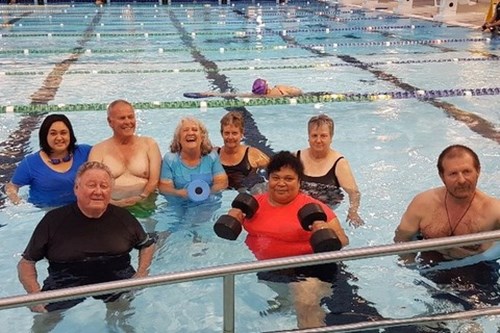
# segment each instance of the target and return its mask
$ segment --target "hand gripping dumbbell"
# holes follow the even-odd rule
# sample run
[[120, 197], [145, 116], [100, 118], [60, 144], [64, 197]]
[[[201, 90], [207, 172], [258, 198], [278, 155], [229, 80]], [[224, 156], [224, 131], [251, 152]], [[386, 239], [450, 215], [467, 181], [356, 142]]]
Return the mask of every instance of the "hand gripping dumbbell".
[[[329, 228], [325, 228], [313, 232], [310, 238], [310, 243], [315, 253], [333, 251], [341, 250], [342, 245], [333, 230]], [[298, 212], [298, 218], [303, 229], [307, 231], [312, 231], [310, 229], [315, 221], [322, 221], [327, 222], [327, 217], [321, 206], [315, 203], [310, 203], [303, 206]]]
[[[218, 218], [214, 226], [214, 230], [217, 235], [222, 238], [230, 240], [236, 240], [242, 230], [241, 222], [233, 216], [225, 214]], [[259, 205], [257, 201], [252, 195], [245, 193], [239, 193], [233, 201], [231, 205], [234, 208], [240, 209], [246, 216], [246, 218], [251, 218], [259, 208]]]

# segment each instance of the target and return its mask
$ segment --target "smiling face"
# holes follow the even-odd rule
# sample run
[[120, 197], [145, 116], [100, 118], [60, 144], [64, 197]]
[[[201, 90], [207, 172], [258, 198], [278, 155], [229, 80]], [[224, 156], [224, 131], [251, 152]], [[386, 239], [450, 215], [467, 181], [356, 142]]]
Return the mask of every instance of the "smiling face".
[[221, 132], [224, 143], [224, 145], [228, 148], [235, 148], [239, 146], [241, 141], [243, 137], [243, 132], [241, 128], [233, 124], [229, 124], [224, 126]]
[[133, 108], [129, 103], [120, 102], [115, 104], [109, 109], [108, 114], [108, 121], [109, 125], [112, 129], [115, 136], [122, 137], [127, 137], [135, 135], [136, 123], [135, 112]]
[[289, 203], [294, 200], [299, 193], [300, 188], [300, 184], [299, 175], [292, 168], [287, 166], [284, 166], [279, 170], [271, 173], [269, 177], [268, 190], [271, 201], [281, 205], [285, 205]]
[[112, 185], [112, 180], [109, 174], [103, 169], [94, 168], [87, 170], [76, 179], [74, 192], [77, 198], [77, 203], [82, 213], [88, 217], [95, 218], [100, 217], [106, 209], [111, 199]]
[[201, 149], [201, 144], [203, 139], [201, 130], [197, 123], [190, 120], [184, 120], [182, 124], [181, 129], [179, 133], [179, 140], [182, 150], [191, 149]]
[[331, 129], [325, 124], [317, 126], [313, 124], [309, 129], [308, 141], [310, 146], [311, 150], [318, 152], [322, 152], [327, 151], [330, 147], [332, 143]]
[[53, 154], [67, 154], [68, 150], [68, 147], [70, 143], [70, 132], [67, 126], [61, 121], [55, 121], [50, 127], [47, 136], [47, 142]]

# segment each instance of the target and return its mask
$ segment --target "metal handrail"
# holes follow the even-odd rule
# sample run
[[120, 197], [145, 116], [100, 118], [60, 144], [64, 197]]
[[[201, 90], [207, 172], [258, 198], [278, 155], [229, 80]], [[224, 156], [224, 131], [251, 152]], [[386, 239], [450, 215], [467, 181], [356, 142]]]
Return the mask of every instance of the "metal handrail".
[[161, 275], [102, 283], [9, 297], [0, 298], [0, 310], [28, 305], [32, 305], [55, 301], [72, 299], [89, 296], [139, 289], [145, 287], [151, 287], [176, 283], [208, 279], [218, 277], [224, 277], [224, 332], [234, 332], [234, 275], [320, 264], [349, 260], [363, 259], [375, 257], [449, 248], [458, 245], [462, 246], [476, 244], [487, 241], [500, 240], [500, 230], [466, 235], [432, 239], [409, 242], [351, 249], [345, 249], [340, 251], [314, 254], [284, 258], [225, 265], [165, 274]]
[[458, 320], [475, 318], [485, 316], [496, 315], [500, 315], [500, 307], [496, 306], [486, 308], [456, 312], [431, 316], [426, 316], [401, 319], [392, 319], [362, 322], [358, 323], [307, 329], [299, 330], [284, 330], [268, 332], [266, 333], [311, 333], [326, 332], [330, 333], [337, 332], [360, 332], [368, 330], [391, 327], [397, 327], [411, 325], [417, 325], [447, 321], [452, 320]]

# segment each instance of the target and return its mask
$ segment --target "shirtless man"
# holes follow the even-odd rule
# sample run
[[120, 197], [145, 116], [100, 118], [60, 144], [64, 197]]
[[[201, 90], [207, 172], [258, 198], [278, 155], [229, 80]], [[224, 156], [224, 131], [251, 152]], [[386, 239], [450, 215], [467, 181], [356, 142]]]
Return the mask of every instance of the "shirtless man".
[[[402, 217], [400, 224], [396, 230], [394, 240], [396, 242], [404, 242], [411, 241], [419, 233], [426, 239], [461, 235], [498, 230], [500, 226], [500, 200], [488, 195], [476, 188], [480, 172], [480, 164], [477, 154], [469, 148], [461, 145], [453, 145], [448, 147], [440, 154], [437, 165], [440, 177], [445, 185], [419, 194], [413, 199]], [[492, 241], [475, 245], [439, 250], [443, 260], [447, 260], [463, 258], [484, 252], [492, 246]]]
[[107, 116], [108, 123], [113, 131], [113, 136], [100, 143], [93, 146], [89, 156], [89, 161], [98, 161], [104, 163], [111, 169], [115, 183], [111, 203], [121, 207], [131, 206], [147, 198], [156, 190], [159, 179], [161, 164], [161, 156], [159, 148], [155, 140], [149, 137], [143, 137], [135, 134], [136, 124], [135, 111], [132, 105], [124, 100], [117, 100], [108, 105]]

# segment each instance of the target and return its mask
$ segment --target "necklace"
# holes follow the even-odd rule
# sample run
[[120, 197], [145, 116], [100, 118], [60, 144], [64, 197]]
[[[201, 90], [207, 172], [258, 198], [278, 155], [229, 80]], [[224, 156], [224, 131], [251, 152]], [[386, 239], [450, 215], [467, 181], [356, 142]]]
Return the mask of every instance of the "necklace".
[[452, 226], [448, 209], [447, 205], [447, 201], [448, 191], [446, 191], [445, 194], [445, 208], [447, 216], [449, 228], [450, 228], [450, 232], [449, 236], [453, 236], [457, 228], [461, 222], [462, 220], [469, 210], [475, 197], [476, 192], [475, 191], [466, 209], [456, 223], [454, 227], [452, 227]]
[[63, 159], [51, 158], [49, 156], [49, 162], [52, 164], [56, 165], [61, 163], [70, 161], [72, 158], [72, 156], [73, 155], [69, 154], [62, 158]]

